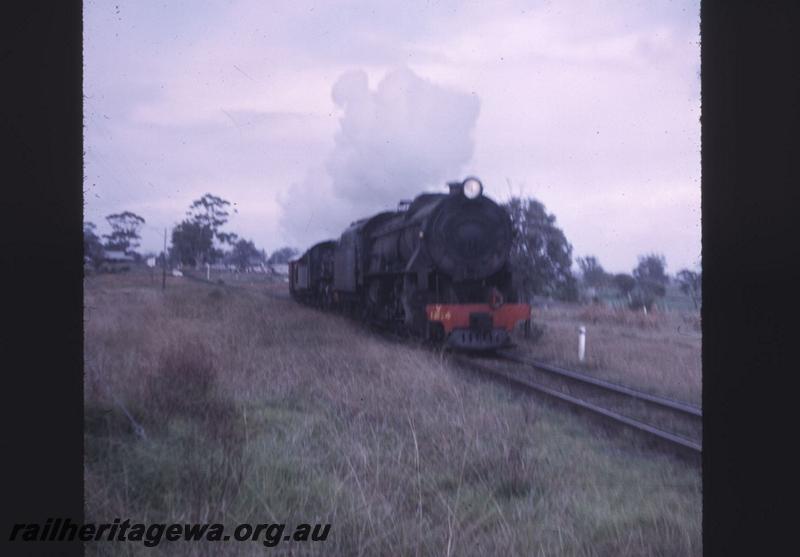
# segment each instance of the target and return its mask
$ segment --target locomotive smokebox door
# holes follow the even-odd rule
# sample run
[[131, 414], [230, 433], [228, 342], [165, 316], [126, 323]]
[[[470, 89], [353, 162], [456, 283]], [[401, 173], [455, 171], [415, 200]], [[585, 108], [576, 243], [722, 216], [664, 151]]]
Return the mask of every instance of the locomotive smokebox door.
[[493, 318], [491, 314], [482, 312], [474, 312], [470, 314], [470, 329], [482, 333], [490, 333], [493, 328]]

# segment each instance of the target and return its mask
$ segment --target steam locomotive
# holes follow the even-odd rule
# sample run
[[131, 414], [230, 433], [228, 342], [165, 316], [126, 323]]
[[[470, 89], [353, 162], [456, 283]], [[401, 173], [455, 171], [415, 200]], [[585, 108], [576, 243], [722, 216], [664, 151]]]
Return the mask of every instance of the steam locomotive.
[[338, 309], [372, 322], [397, 328], [456, 348], [472, 350], [490, 350], [509, 345], [512, 328], [522, 323], [527, 332], [530, 325], [531, 307], [526, 303], [519, 303], [509, 261], [512, 238], [511, 219], [504, 209], [483, 194], [483, 186], [477, 178], [470, 177], [461, 182], [448, 182], [449, 193], [423, 193], [411, 201], [401, 202], [396, 211], [384, 212], [352, 223], [338, 239], [318, 243], [289, 265], [291, 295], [296, 300], [326, 309]]

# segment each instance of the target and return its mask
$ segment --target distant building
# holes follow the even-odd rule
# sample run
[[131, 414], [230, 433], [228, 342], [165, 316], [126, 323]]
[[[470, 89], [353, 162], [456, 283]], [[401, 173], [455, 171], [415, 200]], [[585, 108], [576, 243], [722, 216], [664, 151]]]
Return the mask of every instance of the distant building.
[[248, 272], [264, 273], [268, 271], [261, 255], [249, 257], [245, 271]]
[[268, 265], [269, 272], [274, 275], [280, 276], [284, 276], [288, 277], [289, 273], [289, 267], [288, 263], [275, 263]]
[[131, 263], [135, 261], [135, 257], [122, 251], [112, 250], [104, 250], [103, 255], [103, 261], [111, 263], [122, 263], [126, 262]]
[[132, 255], [120, 250], [103, 250], [102, 258], [100, 260], [97, 266], [97, 270], [101, 272], [109, 272], [111, 273], [129, 271], [131, 265], [136, 262], [136, 258]]

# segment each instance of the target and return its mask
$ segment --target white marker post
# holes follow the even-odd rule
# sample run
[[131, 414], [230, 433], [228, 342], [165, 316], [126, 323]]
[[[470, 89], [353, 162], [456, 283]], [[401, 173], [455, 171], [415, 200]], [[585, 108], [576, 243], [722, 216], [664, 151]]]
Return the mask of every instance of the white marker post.
[[156, 259], [153, 257], [149, 257], [146, 261], [147, 266], [150, 268], [151, 280], [151, 282], [154, 282], [154, 270], [156, 263]]
[[210, 281], [210, 264], [208, 263], [206, 263], [207, 277], [207, 281]]
[[579, 361], [583, 362], [585, 358], [585, 344], [586, 330], [585, 326], [581, 325], [578, 330], [579, 334], [578, 345], [578, 355]]

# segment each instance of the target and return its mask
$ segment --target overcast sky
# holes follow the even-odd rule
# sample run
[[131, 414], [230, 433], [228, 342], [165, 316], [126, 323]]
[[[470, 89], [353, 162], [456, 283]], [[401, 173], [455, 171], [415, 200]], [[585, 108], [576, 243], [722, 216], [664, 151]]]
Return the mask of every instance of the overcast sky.
[[700, 262], [700, 75], [699, 1], [522, 1], [494, 2], [436, 1], [370, 2], [360, 0], [333, 2], [233, 0], [201, 1], [84, 1], [85, 218], [106, 233], [105, 215], [127, 209], [145, 217], [142, 250], [160, 250], [164, 228], [180, 222], [192, 200], [209, 191], [233, 202], [238, 210], [226, 228], [270, 251], [287, 244], [304, 249], [314, 242], [337, 236], [349, 222], [395, 205], [423, 191], [445, 191], [445, 181], [480, 176], [488, 195], [501, 202], [512, 194], [536, 197], [556, 216], [577, 256], [596, 255], [607, 270], [630, 272], [641, 253], [664, 253], [670, 274]]

